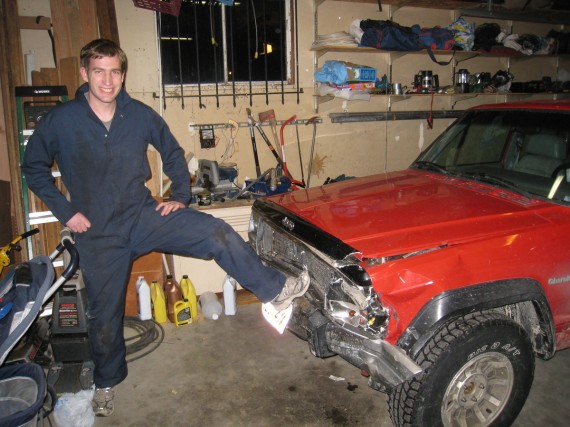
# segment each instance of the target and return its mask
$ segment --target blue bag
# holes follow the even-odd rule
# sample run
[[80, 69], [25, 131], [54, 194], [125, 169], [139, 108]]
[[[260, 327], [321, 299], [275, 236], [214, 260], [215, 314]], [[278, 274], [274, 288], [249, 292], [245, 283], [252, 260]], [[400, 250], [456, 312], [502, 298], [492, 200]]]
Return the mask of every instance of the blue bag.
[[402, 26], [392, 21], [372, 20], [363, 20], [360, 25], [363, 32], [360, 44], [361, 46], [372, 47], [383, 50], [392, 51], [418, 51], [423, 48], [420, 44], [418, 35], [409, 27]]
[[438, 26], [431, 28], [420, 28], [416, 25], [411, 28], [418, 36], [420, 44], [433, 50], [450, 50], [454, 48], [455, 44], [455, 39], [453, 31]]
[[[454, 43], [454, 36], [452, 31], [437, 27], [434, 29], [421, 29], [418, 24], [411, 27], [402, 26], [392, 21], [374, 20], [363, 20], [360, 24], [363, 34], [361, 39], [360, 46], [371, 47], [388, 51], [419, 51], [425, 48], [432, 61], [440, 65], [447, 65], [451, 62], [453, 58], [448, 61], [438, 61], [434, 55], [432, 49], [441, 49], [436, 46], [448, 46], [448, 50], [452, 48]], [[420, 32], [424, 36], [423, 42], [420, 38]]]

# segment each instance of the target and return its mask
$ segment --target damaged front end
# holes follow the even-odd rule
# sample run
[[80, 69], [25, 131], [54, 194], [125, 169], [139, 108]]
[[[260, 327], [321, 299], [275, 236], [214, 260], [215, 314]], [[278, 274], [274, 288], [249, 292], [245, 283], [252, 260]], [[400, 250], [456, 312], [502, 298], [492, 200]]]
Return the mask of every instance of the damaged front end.
[[360, 254], [340, 240], [274, 204], [261, 198], [254, 203], [249, 230], [249, 243], [263, 261], [289, 275], [297, 275], [306, 268], [311, 276], [311, 287], [304, 297], [296, 300], [292, 317], [288, 327], [292, 332], [308, 342], [312, 353], [321, 358], [338, 355], [369, 374], [369, 385], [377, 390], [388, 392], [402, 382], [408, 380], [422, 370], [403, 350], [384, 340], [390, 316], [389, 310], [381, 305], [367, 272], [360, 266]]

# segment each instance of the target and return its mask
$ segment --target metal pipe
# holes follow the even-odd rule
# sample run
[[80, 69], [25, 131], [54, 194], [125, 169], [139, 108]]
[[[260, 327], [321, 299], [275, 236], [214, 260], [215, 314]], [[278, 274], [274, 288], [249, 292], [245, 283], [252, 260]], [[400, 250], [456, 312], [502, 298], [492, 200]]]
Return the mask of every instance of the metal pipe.
[[374, 121], [401, 120], [414, 120], [427, 119], [432, 114], [433, 119], [447, 119], [460, 117], [464, 112], [460, 110], [436, 110], [432, 112], [428, 111], [408, 111], [386, 112], [353, 113], [330, 113], [329, 116], [332, 123], [369, 122]]
[[196, 60], [197, 80], [198, 93], [199, 103], [199, 108], [204, 108], [206, 107], [202, 104], [201, 85], [200, 69], [199, 50], [198, 26], [197, 15], [197, 5], [198, 4], [194, 3], [194, 13], [195, 45]]
[[246, 12], [247, 16], [246, 20], [247, 24], [246, 28], [247, 30], [247, 42], [248, 64], [249, 90], [250, 94], [250, 106], [254, 105], [253, 104], [252, 99], [252, 64], [251, 47], [250, 26], [249, 21], [250, 23], [250, 2], [246, 0]]
[[185, 108], [184, 101], [184, 86], [182, 72], [182, 59], [180, 41], [180, 36], [179, 19], [177, 15], [176, 19], [177, 41], [178, 56], [179, 74], [179, 78], [181, 94], [181, 104], [183, 110]]
[[264, 72], [266, 93], [265, 97], [267, 106], [269, 104], [268, 89], [268, 59], [267, 45], [266, 22], [266, 3], [264, 0], [262, 10], [263, 20], [262, 24], [263, 28], [263, 41], [262, 52], [264, 55]]
[[296, 79], [297, 97], [297, 103], [299, 104], [300, 100], [299, 93], [299, 85], [300, 87], [299, 78], [299, 70], [298, 37], [298, 12], [297, 14], [298, 9], [298, 5], [297, 0], [295, 0], [294, 23], [295, 21], [295, 54], [296, 70], [295, 81]]
[[[280, 45], [280, 52], [287, 52], [286, 45], [286, 40], [283, 36], [284, 32], [283, 23], [283, 8], [287, 8], [287, 2], [283, 2], [283, 7], [279, 9], [280, 27], [279, 41]], [[284, 54], [280, 54], [280, 74], [281, 96], [282, 104], [286, 103], [284, 102], [284, 82], [286, 78], [284, 58]]]
[[234, 51], [233, 28], [233, 8], [230, 8], [230, 44], [231, 56], [230, 60], [231, 64], [231, 70], [232, 90], [233, 102], [233, 106], [236, 107], [236, 101], [235, 78], [235, 70]]
[[[160, 60], [159, 62], [160, 66], [159, 72], [161, 88], [162, 92], [160, 98], [162, 98], [163, 110], [166, 110], [166, 93], [165, 88], [164, 79], [162, 75], [162, 55], [161, 42], [159, 41], [157, 42], [158, 48], [158, 52]], [[158, 13], [156, 17], [157, 24], [159, 28], [159, 34], [162, 35], [162, 24], [161, 20], [162, 14]], [[161, 114], [162, 117], [162, 111]]]
[[[218, 96], [222, 97], [225, 96], [229, 96], [236, 97], [236, 92], [225, 94], [221, 93], [217, 95], [213, 94], [185, 95], [183, 96], [189, 98], [198, 97], [209, 97]], [[252, 92], [248, 92], [241, 95], [254, 96], [263, 96], [266, 94], [263, 92], [256, 93]], [[165, 95], [164, 98], [179, 98], [181, 95]], [[297, 94], [296, 89], [291, 91], [285, 91], [284, 94]], [[279, 91], [277, 92], [269, 92], [269, 94], [280, 94], [283, 92]], [[155, 91], [153, 94], [153, 98], [159, 98]], [[299, 93], [304, 93], [303, 89], [301, 88]]]
[[213, 48], [214, 75], [215, 85], [215, 89], [216, 105], [218, 109], [220, 105], [219, 102], [218, 71], [217, 64], [218, 48], [218, 44], [215, 37], [215, 21], [213, 18], [213, 3], [210, 3], [210, 19], [211, 37], [211, 41]]

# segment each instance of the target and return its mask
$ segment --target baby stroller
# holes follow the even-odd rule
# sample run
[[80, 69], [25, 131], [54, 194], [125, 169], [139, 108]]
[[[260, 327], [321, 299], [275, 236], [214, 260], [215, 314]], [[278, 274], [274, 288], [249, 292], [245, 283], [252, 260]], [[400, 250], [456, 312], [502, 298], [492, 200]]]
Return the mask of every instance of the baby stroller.
[[[69, 230], [65, 228], [61, 234], [61, 242], [50, 256], [38, 256], [11, 269], [0, 283], [0, 427], [23, 426], [34, 426], [52, 411], [57, 397], [53, 390], [49, 390], [43, 368], [32, 361], [18, 361], [2, 366], [10, 353], [36, 321], [42, 308], [58, 289], [62, 285], [73, 276], [79, 265], [79, 257]], [[56, 281], [53, 261], [66, 251], [69, 258], [68, 265]], [[18, 237], [6, 247], [2, 248], [3, 257], [12, 249], [18, 249], [17, 242], [39, 231], [33, 230]], [[8, 265], [2, 262], [2, 268]]]

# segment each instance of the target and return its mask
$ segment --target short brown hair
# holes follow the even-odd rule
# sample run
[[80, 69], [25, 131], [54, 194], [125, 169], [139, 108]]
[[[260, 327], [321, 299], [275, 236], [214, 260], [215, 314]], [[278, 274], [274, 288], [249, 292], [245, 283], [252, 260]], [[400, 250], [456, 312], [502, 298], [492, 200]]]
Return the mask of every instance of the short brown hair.
[[118, 56], [120, 61], [121, 71], [124, 75], [127, 72], [128, 62], [125, 52], [114, 42], [110, 40], [101, 38], [92, 41], [82, 48], [80, 54], [80, 62], [81, 66], [88, 70], [91, 58], [113, 57]]

